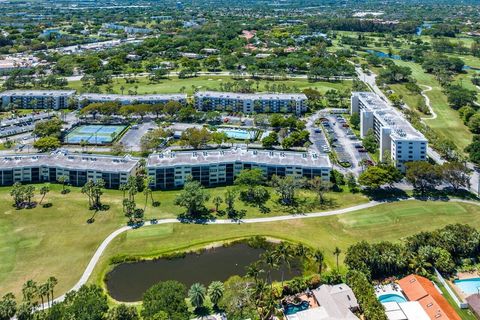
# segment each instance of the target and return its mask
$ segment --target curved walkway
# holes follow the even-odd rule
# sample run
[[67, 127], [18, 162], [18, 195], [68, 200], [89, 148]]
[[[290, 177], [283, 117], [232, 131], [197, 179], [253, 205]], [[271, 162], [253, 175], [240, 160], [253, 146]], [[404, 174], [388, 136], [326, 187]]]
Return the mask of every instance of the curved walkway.
[[[208, 221], [204, 224], [212, 225], [217, 224], [233, 224], [256, 223], [274, 222], [300, 219], [324, 217], [328, 216], [344, 214], [360, 210], [374, 207], [383, 204], [392, 203], [388, 201], [370, 201], [370, 202], [346, 208], [328, 211], [311, 213], [297, 214], [285, 216], [280, 216], [260, 218], [254, 218], [239, 220], [235, 220], [221, 219]], [[81, 289], [79, 288], [85, 284], [86, 284], [99, 260], [102, 255], [108, 246], [116, 237], [125, 232], [133, 228], [129, 226], [124, 226], [111, 233], [100, 245], [89, 262], [84, 272], [79, 280], [69, 291]], [[181, 223], [178, 219], [169, 218], [171, 219], [162, 219], [153, 224], [149, 221], [145, 223], [142, 227], [164, 224]], [[458, 199], [450, 199], [449, 202], [458, 202], [467, 203], [480, 206], [480, 202]], [[54, 303], [63, 301], [66, 295], [63, 295], [53, 300]], [[397, 200], [400, 201], [404, 201], [417, 200], [414, 198], [407, 198], [409, 199]], [[40, 309], [49, 307], [46, 303]]]
[[428, 107], [431, 114], [429, 117], [421, 117], [421, 119], [426, 120], [432, 120], [437, 118], [437, 114], [434, 111], [431, 105], [430, 99], [426, 94], [426, 92], [432, 91], [434, 89], [430, 86], [426, 85], [419, 85], [426, 88], [425, 90], [421, 91], [421, 94], [425, 100], [426, 106]]

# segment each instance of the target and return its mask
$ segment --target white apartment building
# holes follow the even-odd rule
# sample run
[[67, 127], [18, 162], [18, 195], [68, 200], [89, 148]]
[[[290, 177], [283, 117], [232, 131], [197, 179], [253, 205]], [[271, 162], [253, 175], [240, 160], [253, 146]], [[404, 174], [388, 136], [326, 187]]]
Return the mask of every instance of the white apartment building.
[[389, 154], [394, 165], [401, 171], [405, 171], [405, 163], [413, 161], [422, 161], [426, 160], [428, 142], [424, 135], [414, 128], [403, 116], [401, 112], [390, 106], [377, 95], [371, 92], [354, 92], [351, 97], [351, 114], [356, 113], [360, 113], [360, 132], [362, 139], [366, 135], [369, 129], [372, 129], [379, 145], [380, 153], [380, 160], [383, 161], [386, 154]]
[[58, 151], [49, 154], [7, 155], [0, 157], [0, 186], [6, 186], [11, 185], [16, 182], [29, 183], [52, 182], [57, 182], [59, 178], [63, 176], [68, 179], [68, 183], [74, 186], [82, 186], [89, 180], [97, 180], [101, 178], [105, 181], [105, 188], [118, 189], [121, 184], [125, 184], [131, 175], [135, 175], [140, 159], [127, 156], [123, 157], [81, 154], [70, 154], [66, 152]]
[[298, 178], [304, 177], [309, 179], [318, 176], [325, 180], [329, 180], [332, 166], [328, 156], [309, 153], [262, 150], [235, 148], [225, 150], [185, 151], [150, 155], [147, 160], [148, 175], [152, 178], [152, 187], [156, 189], [170, 189], [179, 188], [183, 186], [188, 175], [208, 187], [233, 184], [235, 178], [242, 170], [257, 168], [261, 169], [266, 179], [274, 175], [283, 176], [292, 176]]
[[301, 114], [307, 111], [307, 107], [306, 103], [307, 99], [306, 95], [302, 94], [271, 94], [267, 93], [251, 94], [224, 92], [207, 91], [205, 92], [197, 92], [195, 95], [195, 105], [197, 110], [206, 111], [241, 112], [248, 114], [255, 113], [292, 113]]
[[0, 98], [2, 102], [2, 107], [4, 108], [13, 103], [17, 108], [30, 109], [55, 109], [55, 110], [67, 108], [69, 107], [69, 99], [75, 96], [75, 90], [13, 90], [0, 93]]
[[91, 103], [110, 102], [117, 101], [123, 105], [136, 104], [164, 104], [170, 101], [177, 101], [182, 104], [185, 104], [187, 100], [187, 94], [158, 94], [136, 95], [103, 94], [85, 93], [87, 94], [82, 94], [78, 97], [79, 105], [81, 106], [85, 106]]

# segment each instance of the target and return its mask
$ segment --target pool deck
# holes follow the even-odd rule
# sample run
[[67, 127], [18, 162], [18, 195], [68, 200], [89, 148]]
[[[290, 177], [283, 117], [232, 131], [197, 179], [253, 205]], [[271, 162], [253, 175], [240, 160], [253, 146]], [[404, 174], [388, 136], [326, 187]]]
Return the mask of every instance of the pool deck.
[[385, 285], [378, 285], [375, 287], [375, 291], [377, 298], [382, 295], [391, 294], [400, 295], [406, 299], [407, 300], [402, 292], [401, 288], [396, 284], [387, 284]]
[[461, 280], [476, 278], [480, 278], [480, 273], [477, 271], [474, 271], [470, 272], [459, 272], [457, 273], [457, 277], [460, 281]]
[[[451, 289], [453, 289], [454, 293], [459, 297], [461, 301], [466, 301], [466, 298], [472, 294], [467, 294], [462, 291], [452, 280], [447, 280], [447, 282]], [[469, 279], [480, 278], [480, 275], [478, 271], [473, 271], [471, 272], [458, 272], [457, 275], [457, 279], [454, 280], [466, 280]]]

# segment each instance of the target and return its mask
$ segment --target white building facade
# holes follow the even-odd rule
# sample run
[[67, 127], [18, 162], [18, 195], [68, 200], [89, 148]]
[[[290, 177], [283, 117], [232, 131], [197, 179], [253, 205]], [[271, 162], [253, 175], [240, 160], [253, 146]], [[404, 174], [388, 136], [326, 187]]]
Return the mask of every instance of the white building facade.
[[374, 93], [368, 92], [354, 92], [351, 97], [351, 114], [359, 113], [360, 117], [360, 132], [362, 139], [366, 136], [369, 130], [372, 129], [380, 148], [380, 160], [384, 162], [387, 155], [394, 165], [401, 171], [405, 171], [405, 163], [415, 161], [426, 161], [428, 142], [424, 135], [414, 128], [403, 116], [399, 111], [387, 105], [379, 96]]
[[195, 105], [197, 110], [204, 111], [242, 112], [246, 114], [257, 113], [289, 113], [302, 114], [307, 111], [307, 97], [303, 94], [250, 94], [223, 92], [205, 91], [207, 92], [197, 92], [195, 95]]
[[2, 102], [2, 107], [5, 108], [11, 105], [15, 105], [16, 108], [29, 109], [64, 109], [69, 107], [70, 99], [74, 97], [75, 93], [75, 90], [12, 90], [0, 93], [0, 97]]
[[221, 185], [232, 185], [235, 178], [242, 170], [258, 168], [263, 172], [265, 178], [270, 178], [274, 175], [283, 176], [292, 176], [298, 178], [311, 178], [318, 176], [327, 181], [329, 180], [332, 166], [328, 157], [324, 155], [296, 152], [285, 152], [262, 150], [249, 150], [238, 148], [223, 150], [193, 151], [170, 152], [162, 154], [155, 154], [148, 157], [146, 167], [153, 182], [151, 186], [155, 189], [170, 189], [179, 188], [183, 186], [187, 177], [190, 176], [204, 185], [210, 187]]

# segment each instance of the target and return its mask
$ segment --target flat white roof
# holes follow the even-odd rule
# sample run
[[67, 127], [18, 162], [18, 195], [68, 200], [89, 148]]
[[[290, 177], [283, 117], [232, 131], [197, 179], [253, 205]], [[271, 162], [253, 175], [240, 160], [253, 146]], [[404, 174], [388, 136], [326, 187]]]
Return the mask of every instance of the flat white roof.
[[60, 151], [56, 151], [49, 154], [9, 155], [2, 155], [0, 158], [0, 169], [14, 169], [24, 167], [38, 167], [42, 166], [47, 167], [59, 167], [71, 170], [91, 170], [109, 172], [129, 172], [138, 165], [139, 159], [128, 156], [123, 157], [85, 154], [77, 154]]
[[387, 318], [390, 320], [429, 320], [430, 318], [424, 310], [418, 301], [409, 301], [407, 302], [403, 302], [399, 303], [395, 302], [387, 302], [382, 304], [386, 311]]
[[427, 141], [423, 134], [421, 133], [412, 126], [408, 120], [406, 120], [401, 112], [395, 108], [391, 107], [376, 94], [372, 92], [355, 92], [351, 95], [357, 96], [362, 103], [368, 110], [373, 112], [378, 120], [386, 127], [391, 128], [391, 135], [392, 139], [409, 140], [407, 139], [416, 140], [422, 140]]
[[194, 97], [201, 98], [216, 98], [237, 99], [244, 100], [248, 99], [253, 100], [307, 100], [306, 94], [284, 93], [243, 93], [225, 92], [207, 91], [202, 92], [197, 92]]
[[187, 94], [157, 94], [135, 95], [130, 95], [108, 94], [104, 94], [86, 93], [79, 96], [79, 100], [86, 100], [109, 101], [113, 101], [117, 100], [122, 101], [147, 101], [168, 100], [183, 100], [187, 98]]
[[147, 160], [147, 167], [169, 167], [185, 165], [205, 165], [227, 163], [237, 162], [248, 163], [248, 162], [269, 165], [280, 165], [322, 169], [323, 168], [331, 168], [331, 163], [328, 156], [304, 152], [291, 152], [262, 150], [235, 148], [230, 149], [216, 150], [181, 151], [150, 155]]
[[36, 97], [51, 96], [55, 97], [64, 96], [69, 96], [74, 95], [76, 91], [74, 90], [11, 90], [0, 93], [0, 97], [6, 96], [12, 97], [16, 96], [21, 97], [30, 97], [28, 96]]

